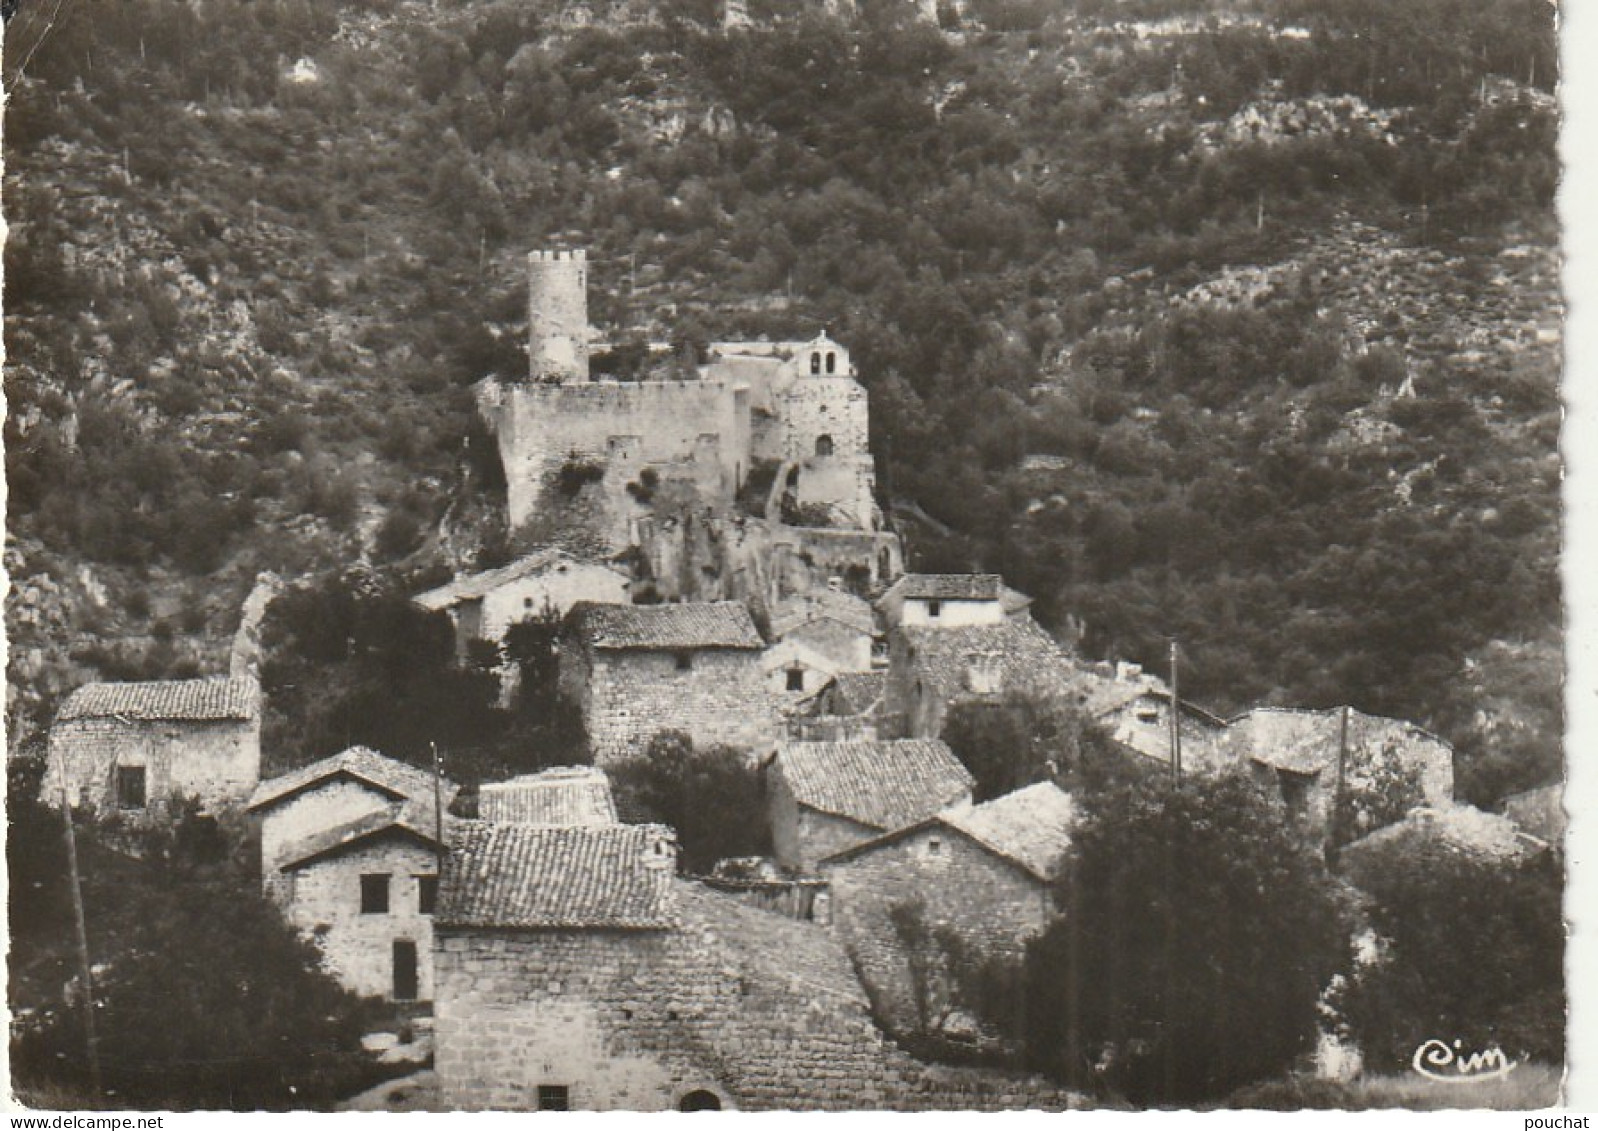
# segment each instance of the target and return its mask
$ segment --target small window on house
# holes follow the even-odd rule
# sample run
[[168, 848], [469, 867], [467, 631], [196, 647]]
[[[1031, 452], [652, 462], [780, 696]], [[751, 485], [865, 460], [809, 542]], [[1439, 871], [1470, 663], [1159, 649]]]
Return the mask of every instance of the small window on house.
[[1278, 779], [1280, 792], [1289, 814], [1295, 817], [1302, 816], [1308, 807], [1309, 782], [1304, 778], [1286, 773], [1279, 773]]
[[812, 375], [821, 373], [821, 354], [813, 352], [810, 357], [810, 371]]
[[116, 799], [118, 807], [122, 809], [143, 809], [146, 805], [146, 771], [144, 767], [120, 766], [116, 772]]
[[534, 601], [531, 596], [524, 597], [523, 604], [524, 608], [529, 610], [533, 608]]
[[538, 1085], [537, 1090], [538, 1111], [570, 1111], [569, 1087], [565, 1085]]
[[928, 855], [940, 855], [942, 850], [942, 842], [940, 838], [935, 837], [929, 839], [927, 843]]
[[829, 351], [825, 357], [825, 370], [827, 374], [834, 374], [836, 371], [836, 353]]
[[438, 886], [438, 877], [434, 875], [416, 875], [419, 914], [428, 915], [433, 914], [435, 910]]
[[361, 902], [361, 913], [366, 914], [380, 914], [389, 912], [389, 896], [390, 876], [386, 874], [363, 874], [360, 878]]
[[794, 668], [786, 670], [786, 689], [791, 692], [800, 692], [804, 690], [804, 673], [802, 669]]
[[927, 604], [927, 611], [929, 618], [937, 618], [941, 616], [941, 601], [937, 600], [930, 600]]
[[677, 671], [690, 671], [693, 667], [693, 655], [689, 652], [678, 652], [675, 656], [675, 666]]
[[834, 442], [832, 438], [829, 434], [823, 434], [818, 436], [815, 442], [815, 455], [821, 457], [830, 456], [834, 454]]

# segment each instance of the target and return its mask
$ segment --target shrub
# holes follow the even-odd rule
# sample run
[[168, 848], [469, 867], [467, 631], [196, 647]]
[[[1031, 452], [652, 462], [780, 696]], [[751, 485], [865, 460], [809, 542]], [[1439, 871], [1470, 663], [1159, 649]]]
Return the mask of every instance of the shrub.
[[669, 730], [656, 733], [641, 756], [611, 771], [619, 812], [625, 822], [660, 822], [676, 829], [681, 849], [679, 867], [689, 874], [707, 874], [720, 858], [766, 854], [771, 850], [762, 777], [743, 752], [723, 745], [696, 750], [689, 735]]

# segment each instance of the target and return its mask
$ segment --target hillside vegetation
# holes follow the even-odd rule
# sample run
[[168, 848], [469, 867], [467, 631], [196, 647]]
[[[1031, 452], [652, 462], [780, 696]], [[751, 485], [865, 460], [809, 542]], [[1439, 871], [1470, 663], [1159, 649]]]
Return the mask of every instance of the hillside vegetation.
[[156, 676], [212, 666], [256, 572], [320, 573], [367, 555], [380, 567], [440, 575], [458, 529], [493, 502], [495, 467], [471, 411], [470, 382], [524, 370], [524, 252], [548, 245], [590, 249], [593, 319], [616, 347], [603, 365], [633, 376], [653, 339], [689, 358], [713, 337], [808, 334], [823, 325], [850, 347], [870, 391], [881, 484], [918, 567], [1000, 569], [1090, 655], [1158, 662], [1171, 635], [1182, 641], [1184, 692], [1222, 711], [1262, 701], [1353, 705], [1430, 724], [1460, 747], [1463, 791], [1481, 803], [1554, 776], [1560, 763], [1559, 389], [1553, 9], [1539, 0], [1263, 0], [1251, 5], [981, 0], [922, 25], [909, 6], [869, 3], [848, 22], [799, 6], [754, 5], [757, 27], [727, 33], [703, 0], [581, 8], [481, 0], [208, 0], [24, 5], [6, 34], [6, 370], [14, 735], [45, 719], [62, 689], [93, 676]]

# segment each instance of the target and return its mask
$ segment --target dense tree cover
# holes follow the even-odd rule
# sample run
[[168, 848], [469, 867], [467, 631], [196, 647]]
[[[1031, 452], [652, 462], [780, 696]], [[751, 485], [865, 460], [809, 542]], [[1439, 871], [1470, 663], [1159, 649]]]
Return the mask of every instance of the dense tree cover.
[[[420, 766], [430, 766], [435, 745], [449, 777], [465, 786], [552, 766], [586, 762], [589, 758], [580, 711], [558, 692], [556, 649], [559, 619], [545, 616], [514, 627], [503, 648], [476, 641], [463, 663], [458, 662], [454, 629], [447, 613], [424, 611], [406, 596], [396, 579], [334, 574], [282, 594], [270, 604], [262, 629], [261, 677], [268, 704], [262, 744], [276, 764], [266, 768], [270, 774], [360, 744]], [[502, 702], [502, 679], [507, 666], [514, 669], [513, 694]]]
[[1087, 796], [1066, 869], [1055, 887], [1060, 916], [1032, 943], [1008, 993], [991, 993], [975, 1002], [1023, 1042], [1031, 1065], [1074, 1085], [1119, 1095], [1139, 1104], [1184, 1104], [1221, 1098], [1243, 1084], [1279, 1074], [1313, 1045], [1327, 981], [1349, 961], [1349, 937], [1342, 904], [1322, 862], [1288, 829], [1280, 811], [1243, 778], [1226, 778], [1183, 785], [1115, 789]]
[[[1019, 4], [979, 6], [990, 27], [955, 42], [909, 20], [908, 6], [870, 5], [857, 27], [799, 14], [774, 27], [722, 34], [688, 4], [665, 5], [663, 20], [552, 34], [542, 13], [494, 0], [443, 8], [431, 21], [398, 20], [392, 0], [313, 6], [294, 0], [231, 0], [194, 9], [130, 0], [102, 19], [75, 3], [37, 49], [43, 8], [24, 9], [7, 59], [9, 190], [17, 234], [8, 244], [8, 422], [13, 528], [49, 550], [127, 570], [322, 569], [365, 548], [381, 559], [434, 552], [426, 533], [454, 502], [494, 487], [492, 449], [472, 429], [467, 383], [487, 372], [521, 373], [522, 250], [574, 242], [591, 249], [593, 321], [623, 344], [617, 374], [647, 372], [641, 341], [672, 341], [682, 358], [713, 336], [793, 335], [823, 323], [850, 345], [871, 393], [879, 482], [921, 568], [995, 568], [1033, 595], [1045, 623], [1082, 620], [1090, 654], [1150, 661], [1177, 635], [1193, 660], [1185, 690], [1222, 711], [1264, 700], [1354, 705], [1438, 725], [1462, 748], [1461, 788], [1480, 802], [1557, 770], [1558, 707], [1540, 703], [1530, 738], [1509, 727], [1514, 751], [1476, 736], [1460, 666], [1493, 640], [1538, 644], [1560, 633], [1554, 373], [1413, 360], [1418, 398], [1387, 400], [1405, 368], [1397, 353], [1356, 355], [1319, 279], [1257, 310], [1186, 309], [1165, 300], [1225, 266], [1268, 261], [1315, 239], [1343, 213], [1459, 257], [1458, 286], [1485, 288], [1504, 239], [1547, 239], [1556, 173], [1552, 114], [1524, 93], [1482, 105], [1488, 78], [1507, 76], [1547, 92], [1556, 80], [1552, 11], [1535, 0], [1384, 5], [1360, 0], [1287, 0], [1256, 6], [1265, 19], [1145, 42], [1097, 27], [1100, 20], [1176, 14], [1165, 1], [1048, 13]], [[1278, 99], [1347, 94], [1403, 111], [1388, 141], [1354, 132], [1210, 146], [1200, 133], [1271, 90]], [[69, 196], [29, 184], [43, 172], [82, 182], [73, 158], [96, 170], [93, 193], [148, 227], [132, 266], [97, 253], [87, 234], [122, 231]], [[1349, 442], [1352, 414], [1393, 426], [1380, 442]], [[1063, 475], [1021, 470], [1033, 452], [1070, 460]], [[316, 60], [314, 83], [285, 77], [299, 56]], [[1420, 328], [1394, 323], [1385, 331], [1395, 348]]]
[[642, 755], [608, 768], [621, 820], [631, 823], [656, 822], [675, 828], [680, 849], [679, 869], [691, 874], [708, 874], [719, 859], [770, 854], [770, 830], [767, 822], [763, 778], [744, 751], [720, 745], [697, 750], [691, 738], [680, 731], [665, 730], [652, 737]]
[[973, 801], [980, 803], [1041, 781], [1053, 781], [1068, 791], [1105, 788], [1111, 782], [1135, 778], [1141, 768], [1129, 754], [1117, 748], [1108, 734], [1078, 711], [1052, 703], [1013, 694], [1001, 703], [966, 702], [953, 706], [946, 717], [941, 737], [974, 778]]
[[379, 1007], [349, 995], [319, 968], [316, 948], [297, 936], [260, 892], [258, 865], [239, 828], [222, 826], [190, 806], [171, 826], [142, 830], [79, 821], [77, 837], [91, 959], [96, 965], [95, 1020], [105, 1097], [90, 1096], [82, 1009], [57, 997], [64, 980], [79, 988], [61, 815], [39, 806], [31, 788], [12, 788], [7, 801], [13, 834], [8, 859], [12, 884], [12, 1005], [27, 1009], [12, 1042], [13, 1085], [25, 1095], [38, 1088], [64, 1089], [81, 1103], [110, 1102], [118, 1108], [329, 1109], [337, 1100], [382, 1078], [384, 1071], [360, 1048], [360, 1036]]
[[1554, 852], [1516, 863], [1474, 857], [1437, 840], [1408, 837], [1359, 857], [1350, 875], [1368, 896], [1369, 925], [1377, 940], [1374, 960], [1360, 966], [1338, 994], [1337, 1006], [1347, 1032], [1355, 1039], [1373, 1070], [1406, 1069], [1419, 1046], [1429, 1040], [1459, 1041], [1467, 1054], [1498, 1047], [1512, 1060], [1564, 1063], [1566, 1016], [1564, 964], [1566, 930], [1562, 914], [1563, 858]]

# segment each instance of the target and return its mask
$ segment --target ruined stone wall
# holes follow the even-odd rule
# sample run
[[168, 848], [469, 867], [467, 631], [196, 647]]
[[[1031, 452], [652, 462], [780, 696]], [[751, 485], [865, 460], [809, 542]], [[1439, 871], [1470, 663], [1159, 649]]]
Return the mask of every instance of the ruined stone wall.
[[258, 721], [189, 722], [185, 721], [141, 722], [107, 718], [86, 718], [57, 723], [49, 738], [47, 770], [41, 789], [45, 802], [58, 805], [63, 784], [74, 804], [107, 811], [117, 809], [115, 767], [144, 767], [147, 812], [158, 816], [172, 799], [196, 796], [207, 809], [216, 809], [244, 802], [260, 779], [260, 738]]
[[508, 518], [513, 529], [520, 529], [553, 504], [545, 496], [556, 487], [562, 466], [569, 460], [608, 468], [613, 458], [624, 463], [622, 483], [640, 475], [644, 467], [693, 467], [695, 460], [713, 459], [718, 499], [730, 501], [749, 466], [749, 419], [745, 401], [728, 385], [710, 382], [589, 382], [561, 385], [505, 385], [489, 380], [478, 385], [479, 409], [496, 437], [507, 484]]
[[285, 850], [315, 834], [373, 813], [388, 810], [394, 803], [392, 797], [360, 782], [346, 778], [333, 778], [272, 806], [260, 817], [262, 870], [270, 877], [283, 857]]
[[1020, 956], [1026, 939], [1042, 931], [1053, 909], [1046, 884], [952, 830], [936, 824], [900, 839], [820, 869], [831, 885], [833, 922], [874, 996], [890, 1013], [891, 1023], [902, 1031], [914, 1030], [917, 1020], [914, 990], [906, 951], [889, 916], [895, 905], [921, 903], [928, 930], [949, 925], [979, 954]]
[[[290, 923], [313, 939], [321, 950], [326, 968], [340, 983], [358, 994], [391, 997], [394, 988], [393, 943], [398, 940], [414, 942], [418, 957], [418, 1001], [433, 999], [433, 916], [419, 912], [419, 876], [437, 876], [437, 857], [433, 850], [408, 839], [383, 836], [294, 870], [285, 914]], [[386, 914], [361, 912], [361, 875], [389, 874], [389, 910]]]
[[585, 716], [590, 744], [598, 764], [612, 763], [641, 753], [651, 737], [661, 730], [676, 729], [689, 733], [698, 748], [719, 743], [762, 752], [773, 744], [776, 731], [775, 706], [765, 686], [758, 650], [708, 649], [691, 653], [687, 670], [680, 668], [676, 654], [648, 651], [599, 651], [592, 654]]

